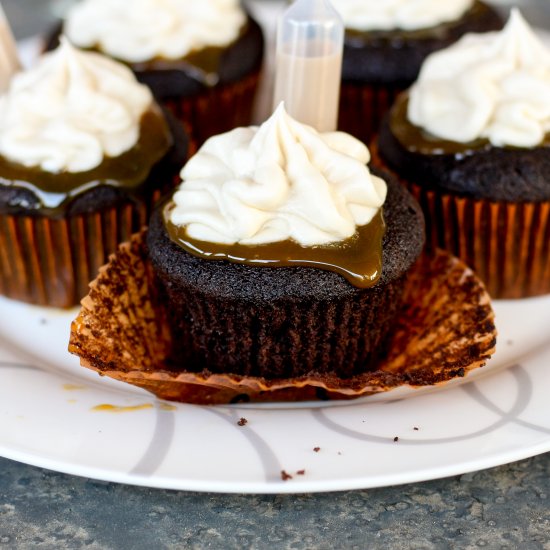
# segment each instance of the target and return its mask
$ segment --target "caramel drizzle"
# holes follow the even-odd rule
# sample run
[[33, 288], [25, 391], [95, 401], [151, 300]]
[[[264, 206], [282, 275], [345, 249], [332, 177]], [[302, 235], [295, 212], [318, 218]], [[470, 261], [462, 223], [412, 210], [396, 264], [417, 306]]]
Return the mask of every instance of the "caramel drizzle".
[[[408, 94], [404, 93], [399, 96], [391, 111], [390, 118], [390, 128], [392, 133], [404, 148], [411, 153], [417, 153], [425, 155], [453, 155], [458, 159], [493, 148], [494, 147], [487, 138], [481, 138], [465, 143], [442, 139], [413, 124], [409, 121], [407, 113], [409, 98]], [[550, 133], [547, 133], [540, 146], [550, 146]], [[506, 146], [503, 148], [518, 149], [511, 146]]]
[[[167, 152], [174, 142], [167, 124], [159, 111], [151, 109], [143, 115], [140, 125], [140, 139], [132, 149], [115, 158], [105, 157], [99, 166], [89, 171], [73, 173], [69, 172], [52, 173], [44, 171], [39, 167], [28, 167], [11, 161], [0, 155], [0, 186], [17, 187], [29, 190], [38, 198], [40, 205], [34, 210], [54, 214], [63, 211], [73, 198], [100, 184], [130, 190], [138, 188], [147, 178], [151, 169]], [[26, 208], [26, 204], [19, 205]]]
[[207, 242], [190, 238], [187, 234], [186, 227], [175, 226], [170, 220], [170, 213], [174, 206], [174, 202], [168, 202], [163, 210], [165, 226], [171, 240], [191, 255], [207, 260], [224, 260], [256, 267], [288, 267], [295, 266], [310, 267], [335, 272], [343, 276], [349, 283], [359, 288], [368, 288], [374, 286], [379, 280], [382, 269], [382, 241], [386, 228], [381, 208], [369, 224], [358, 227], [356, 233], [350, 238], [340, 242], [319, 246], [305, 247], [291, 240], [259, 245], [225, 244]]

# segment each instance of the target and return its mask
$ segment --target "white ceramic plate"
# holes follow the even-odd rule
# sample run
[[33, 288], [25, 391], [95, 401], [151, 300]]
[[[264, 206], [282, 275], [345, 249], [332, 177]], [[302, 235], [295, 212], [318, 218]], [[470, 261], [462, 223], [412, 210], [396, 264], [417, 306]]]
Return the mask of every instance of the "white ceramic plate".
[[[76, 314], [32, 307], [0, 298], [0, 456], [62, 472], [110, 481], [163, 488], [221, 492], [273, 493], [325, 491], [375, 487], [437, 478], [494, 466], [550, 450], [550, 403], [547, 390], [550, 384], [550, 297], [496, 304], [500, 349], [489, 365], [456, 382], [434, 391], [401, 389], [352, 403], [210, 407], [165, 404], [142, 390], [106, 379], [79, 367], [77, 359], [66, 352], [70, 322]], [[284, 3], [248, 1], [260, 21], [273, 22]], [[39, 45], [33, 39], [21, 51], [26, 62], [33, 60]], [[260, 119], [269, 108], [267, 78], [262, 100], [257, 107]], [[273, 39], [273, 25], [266, 24], [269, 41]], [[284, 482], [280, 476], [283, 470], [293, 477]], [[242, 416], [249, 421], [244, 427], [237, 424]]]
[[[0, 455], [37, 466], [98, 479], [154, 487], [200, 491], [266, 493], [325, 491], [374, 487], [436, 478], [490, 467], [550, 450], [550, 402], [547, 389], [550, 385], [550, 296], [542, 298], [496, 304], [500, 348], [489, 365], [460, 380], [461, 385], [435, 390], [400, 390], [360, 401], [325, 404], [204, 407], [163, 403], [142, 390], [100, 377], [78, 366], [78, 359], [66, 353], [70, 321], [77, 313], [48, 310], [0, 299]], [[249, 421], [244, 427], [237, 424], [242, 416]], [[293, 476], [283, 482], [281, 470]]]

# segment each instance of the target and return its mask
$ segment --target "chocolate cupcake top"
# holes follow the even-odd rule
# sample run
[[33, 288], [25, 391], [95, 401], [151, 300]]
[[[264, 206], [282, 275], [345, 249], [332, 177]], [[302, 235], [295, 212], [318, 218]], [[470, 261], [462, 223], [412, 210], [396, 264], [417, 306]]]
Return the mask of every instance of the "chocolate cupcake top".
[[82, 48], [96, 48], [113, 57], [129, 63], [136, 63], [159, 59], [173, 60], [184, 58], [193, 52], [211, 47], [224, 47], [235, 41], [246, 22], [246, 16], [237, 0], [82, 0], [70, 10], [66, 19], [64, 30], [70, 41]]
[[291, 118], [281, 104], [269, 120], [259, 128], [240, 128], [210, 139], [187, 164], [182, 171], [182, 184], [165, 210], [165, 220], [172, 239], [191, 253], [199, 254], [208, 259], [223, 259], [261, 265], [309, 265], [336, 270], [348, 277], [358, 286], [369, 286], [375, 283], [381, 273], [381, 242], [384, 231], [381, 209], [387, 193], [386, 183], [380, 178], [371, 174], [367, 166], [370, 156], [366, 147], [352, 136], [339, 132], [321, 134]]
[[401, 175], [424, 186], [480, 199], [512, 201], [540, 201], [550, 199], [550, 187], [547, 175], [550, 168], [549, 141], [550, 119], [550, 53], [529, 27], [517, 10], [513, 10], [510, 20], [502, 32], [467, 36], [451, 47], [431, 55], [423, 67], [418, 81], [409, 92], [398, 99], [380, 131], [379, 150], [385, 161]]
[[344, 81], [395, 86], [405, 89], [416, 79], [423, 61], [431, 53], [448, 46], [469, 32], [483, 32], [500, 29], [503, 25], [500, 16], [489, 6], [478, 0], [391, 0], [335, 0], [335, 7], [342, 13], [346, 26], [344, 54], [342, 75]]
[[65, 40], [57, 50], [44, 56], [37, 66], [14, 77], [8, 90], [0, 99], [0, 207], [23, 206], [54, 211], [61, 208], [76, 197], [99, 185], [134, 189], [146, 179], [152, 167], [165, 155], [172, 145], [172, 138], [167, 124], [149, 89], [138, 83], [127, 68], [98, 54], [78, 51]]
[[331, 0], [334, 6], [342, 16], [346, 28], [361, 31], [383, 31], [400, 29], [407, 30], [414, 30], [430, 28], [446, 22], [460, 19], [474, 4], [474, 0], [374, 0]]
[[407, 118], [414, 124], [440, 139], [462, 143], [485, 139], [495, 146], [532, 147], [541, 144], [550, 128], [550, 52], [537, 37], [518, 11], [514, 9], [506, 26], [501, 32], [467, 35], [454, 45], [445, 50], [432, 54], [423, 65], [418, 81], [411, 87]]

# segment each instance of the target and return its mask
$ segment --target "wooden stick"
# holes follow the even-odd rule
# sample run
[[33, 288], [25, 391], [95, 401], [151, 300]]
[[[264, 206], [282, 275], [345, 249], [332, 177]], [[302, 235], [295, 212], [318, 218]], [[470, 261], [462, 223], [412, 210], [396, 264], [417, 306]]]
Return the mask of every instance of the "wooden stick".
[[15, 40], [10, 26], [0, 2], [0, 93], [4, 93], [8, 88], [13, 75], [20, 71], [22, 67], [19, 57]]

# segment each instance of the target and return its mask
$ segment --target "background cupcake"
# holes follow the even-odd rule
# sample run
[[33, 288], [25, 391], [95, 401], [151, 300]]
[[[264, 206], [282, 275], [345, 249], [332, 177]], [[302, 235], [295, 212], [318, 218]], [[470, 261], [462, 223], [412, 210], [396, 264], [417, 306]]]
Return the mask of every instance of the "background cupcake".
[[494, 298], [516, 298], [550, 292], [550, 154], [548, 135], [550, 127], [550, 51], [539, 41], [517, 10], [513, 12], [503, 32], [467, 36], [450, 48], [430, 56], [423, 67], [418, 81], [408, 94], [399, 98], [382, 128], [379, 140], [380, 159], [402, 178], [420, 200], [427, 218], [428, 237], [430, 244], [446, 247], [474, 268], [485, 282]]
[[65, 307], [75, 304], [86, 294], [88, 283], [121, 241], [126, 239], [146, 222], [150, 209], [162, 190], [170, 187], [176, 172], [174, 168], [186, 158], [187, 140], [177, 123], [170, 127], [148, 88], [138, 83], [127, 68], [98, 54], [79, 52], [65, 41], [58, 50], [44, 56], [35, 68], [18, 74], [13, 78], [9, 89], [0, 99], [0, 293], [12, 298], [42, 305]]
[[398, 94], [410, 86], [417, 77], [423, 60], [431, 53], [449, 45], [468, 32], [481, 32], [499, 29], [502, 25], [501, 19], [494, 10], [478, 0], [333, 0], [333, 4], [343, 17], [346, 30], [342, 76], [339, 128], [368, 143], [378, 130], [380, 122]]
[[210, 136], [240, 125], [249, 124], [263, 53], [263, 38], [259, 26], [242, 10], [239, 0], [109, 0], [82, 0], [69, 11], [62, 30], [74, 44], [82, 48], [93, 49], [127, 64], [134, 72], [140, 81], [150, 86], [157, 98], [189, 125], [192, 137], [200, 144]]
[[183, 369], [275, 378], [298, 376], [313, 372], [347, 378], [373, 367], [384, 352], [400, 305], [404, 281], [423, 244], [423, 220], [417, 204], [405, 189], [368, 172], [369, 152], [363, 144], [342, 132], [321, 134], [289, 117], [281, 105], [267, 122], [259, 128], [241, 128], [209, 140], [182, 170], [183, 182], [171, 203], [155, 212], [148, 233], [149, 256], [164, 291], [173, 338], [172, 364]]

